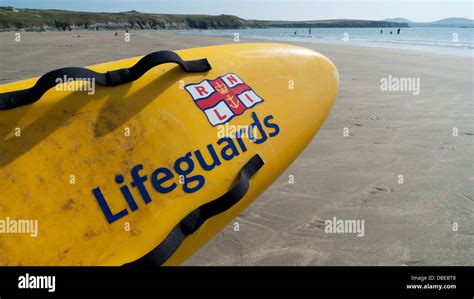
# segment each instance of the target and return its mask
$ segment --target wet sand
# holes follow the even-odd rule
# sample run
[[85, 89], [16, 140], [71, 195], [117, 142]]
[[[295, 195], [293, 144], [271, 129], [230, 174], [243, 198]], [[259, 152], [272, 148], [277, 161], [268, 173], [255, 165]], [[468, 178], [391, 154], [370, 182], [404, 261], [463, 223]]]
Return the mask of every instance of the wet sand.
[[[303, 153], [276, 182], [239, 217], [240, 231], [234, 232], [232, 224], [187, 261], [184, 265], [474, 265], [474, 131], [473, 58], [411, 51], [311, 44], [298, 44], [326, 54], [336, 65], [341, 76], [340, 93], [329, 117], [316, 137]], [[131, 42], [124, 43], [122, 33], [114, 37], [114, 32], [22, 33], [20, 42], [14, 42], [14, 33], [0, 33], [0, 84], [39, 75], [56, 68], [71, 66], [82, 66], [145, 54], [164, 49], [170, 50], [228, 43], [233, 43], [233, 38], [192, 36], [160, 31], [131, 32]], [[352, 234], [325, 234], [325, 220], [338, 218], [365, 220], [365, 232], [363, 238]], [[380, 79], [394, 77], [420, 78], [420, 93], [380, 91]], [[289, 175], [294, 176], [294, 184], [289, 183]], [[452, 136], [455, 127], [459, 135]], [[257, 42], [243, 39], [239, 42]], [[345, 127], [349, 135], [344, 137]]]

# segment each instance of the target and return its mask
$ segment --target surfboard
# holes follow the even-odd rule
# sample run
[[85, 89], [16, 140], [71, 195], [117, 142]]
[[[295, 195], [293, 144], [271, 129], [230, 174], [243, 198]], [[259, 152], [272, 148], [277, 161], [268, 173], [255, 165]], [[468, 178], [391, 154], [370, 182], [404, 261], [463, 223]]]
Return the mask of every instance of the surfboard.
[[176, 52], [162, 51], [145, 56], [110, 62], [83, 68], [67, 68], [53, 71], [43, 76], [0, 85], [0, 265], [123, 265], [131, 267], [153, 265], [179, 265], [235, 219], [276, 180], [312, 140], [326, 118], [337, 95], [339, 79], [337, 69], [331, 61], [320, 53], [301, 47], [281, 44], [260, 43], [256, 44], [236, 44], [181, 50]]

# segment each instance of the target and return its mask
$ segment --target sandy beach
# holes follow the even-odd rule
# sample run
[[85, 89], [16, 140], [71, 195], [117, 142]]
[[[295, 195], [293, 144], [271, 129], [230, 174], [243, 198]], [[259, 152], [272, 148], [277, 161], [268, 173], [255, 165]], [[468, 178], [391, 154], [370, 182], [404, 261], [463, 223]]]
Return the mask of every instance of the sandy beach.
[[[474, 65], [472, 57], [392, 49], [328, 45], [300, 43], [329, 57], [338, 68], [341, 82], [338, 98], [326, 122], [310, 145], [279, 179], [238, 218], [240, 230], [234, 231], [232, 223], [215, 238], [188, 260], [184, 265], [394, 265], [474, 265], [474, 92]], [[124, 42], [123, 33], [116, 36], [110, 31], [97, 32], [67, 32], [21, 33], [21, 42], [15, 42], [15, 32], [0, 32], [0, 84], [36, 76], [57, 68], [69, 66], [82, 66], [145, 54], [162, 49], [170, 50], [233, 43], [233, 38], [182, 35], [172, 31], [131, 31], [131, 42]], [[329, 234], [325, 232], [325, 220], [334, 219], [361, 219], [365, 221], [365, 232], [363, 238], [353, 234]], [[390, 77], [419, 78], [420, 85], [419, 94], [411, 91], [381, 91], [381, 79]], [[259, 42], [252, 39], [241, 39], [240, 42]], [[294, 184], [289, 184], [289, 176], [294, 176]]]

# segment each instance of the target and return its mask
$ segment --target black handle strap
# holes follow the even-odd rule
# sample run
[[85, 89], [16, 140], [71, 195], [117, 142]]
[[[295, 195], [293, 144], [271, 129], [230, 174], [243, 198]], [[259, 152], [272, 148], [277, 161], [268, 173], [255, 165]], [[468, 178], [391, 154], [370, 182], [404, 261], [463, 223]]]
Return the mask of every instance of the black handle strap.
[[218, 198], [199, 207], [190, 213], [178, 223], [163, 241], [156, 247], [144, 256], [133, 262], [125, 264], [126, 267], [142, 267], [157, 266], [161, 265], [171, 257], [186, 237], [197, 231], [202, 225], [206, 221], [210, 218], [224, 212], [229, 209], [242, 199], [249, 189], [249, 179], [265, 164], [259, 155], [255, 155], [244, 165], [240, 171], [240, 177], [237, 183], [226, 193]]
[[204, 72], [212, 69], [207, 59], [202, 59], [190, 61], [185, 61], [177, 54], [171, 51], [159, 51], [147, 55], [143, 57], [133, 66], [129, 68], [118, 69], [104, 73], [99, 73], [85, 68], [75, 67], [70, 67], [58, 69], [47, 73], [41, 77], [32, 88], [4, 93], [0, 93], [0, 110], [7, 110], [34, 103], [40, 99], [45, 92], [57, 85], [57, 79], [65, 77], [75, 79], [80, 78], [80, 80], [90, 80], [94, 79], [98, 85], [111, 87], [135, 81], [153, 67], [166, 63], [177, 63], [184, 72]]

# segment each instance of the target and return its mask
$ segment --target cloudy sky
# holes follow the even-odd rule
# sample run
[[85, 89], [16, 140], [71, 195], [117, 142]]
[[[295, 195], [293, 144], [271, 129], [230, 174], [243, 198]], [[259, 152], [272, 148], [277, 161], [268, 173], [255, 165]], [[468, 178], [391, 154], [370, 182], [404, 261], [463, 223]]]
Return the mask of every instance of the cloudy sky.
[[446, 0], [442, 1], [424, 0], [296, 0], [0, 0], [0, 6], [12, 6], [20, 8], [48, 8], [83, 11], [117, 12], [135, 10], [142, 12], [147, 12], [177, 14], [231, 14], [247, 19], [276, 20], [304, 20], [337, 19], [341, 18], [350, 19], [362, 19], [379, 20], [387, 18], [401, 17], [416, 21], [432, 21], [449, 17], [456, 17], [473, 18], [473, 0]]

